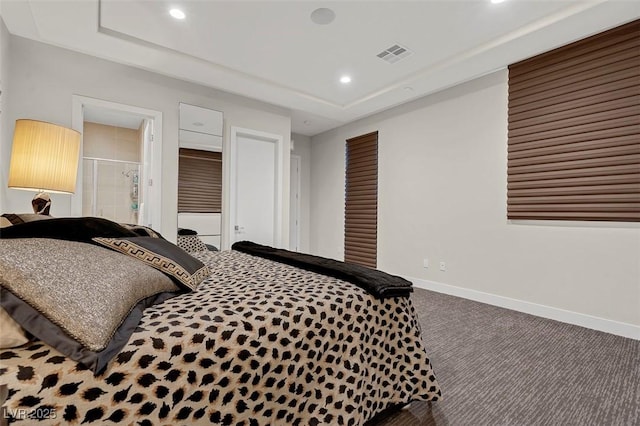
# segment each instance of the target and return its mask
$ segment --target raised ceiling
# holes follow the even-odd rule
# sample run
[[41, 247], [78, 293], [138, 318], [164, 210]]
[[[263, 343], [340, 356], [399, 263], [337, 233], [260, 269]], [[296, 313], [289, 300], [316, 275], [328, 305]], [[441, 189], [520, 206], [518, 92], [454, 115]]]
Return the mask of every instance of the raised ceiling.
[[[291, 110], [293, 132], [312, 135], [505, 67], [512, 63], [640, 17], [640, 2], [629, 0], [564, 1], [560, 0], [509, 0], [495, 5], [488, 0], [396, 1], [288, 1], [100, 0], [67, 1], [49, 0], [4, 1], [0, 11], [9, 31], [14, 34], [282, 106]], [[412, 54], [393, 64], [376, 57], [379, 53], [396, 44], [409, 48]], [[316, 25], [309, 15], [320, 6], [335, 11], [335, 20], [327, 25]], [[168, 12], [173, 7], [180, 7], [187, 16], [182, 20], [173, 19]], [[339, 77], [349, 74], [353, 81], [346, 85], [339, 82]]]

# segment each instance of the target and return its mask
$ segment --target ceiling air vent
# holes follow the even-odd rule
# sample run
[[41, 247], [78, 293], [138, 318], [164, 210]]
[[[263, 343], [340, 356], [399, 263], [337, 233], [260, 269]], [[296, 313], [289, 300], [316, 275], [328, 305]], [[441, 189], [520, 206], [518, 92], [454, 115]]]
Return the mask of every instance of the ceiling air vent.
[[377, 56], [378, 57], [389, 63], [394, 63], [402, 59], [407, 57], [413, 53], [407, 48], [398, 44], [392, 46], [379, 53]]

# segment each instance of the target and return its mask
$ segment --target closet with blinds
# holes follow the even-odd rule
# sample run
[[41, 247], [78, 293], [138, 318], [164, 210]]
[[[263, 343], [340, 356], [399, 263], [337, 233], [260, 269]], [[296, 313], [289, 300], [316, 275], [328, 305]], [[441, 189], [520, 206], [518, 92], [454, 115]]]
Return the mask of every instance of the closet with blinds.
[[179, 158], [178, 181], [178, 228], [196, 231], [202, 241], [219, 249], [221, 242], [222, 174], [222, 144], [223, 116], [221, 112], [180, 102]]

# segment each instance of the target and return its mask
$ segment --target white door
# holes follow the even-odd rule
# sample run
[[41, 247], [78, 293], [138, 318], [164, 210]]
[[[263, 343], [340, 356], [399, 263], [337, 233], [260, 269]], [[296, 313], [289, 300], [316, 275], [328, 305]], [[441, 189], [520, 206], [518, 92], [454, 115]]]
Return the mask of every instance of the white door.
[[142, 150], [141, 156], [142, 160], [141, 175], [139, 179], [140, 183], [139, 198], [139, 215], [138, 224], [146, 226], [152, 226], [150, 213], [148, 207], [152, 189], [152, 178], [152, 147], [153, 135], [152, 137], [153, 124], [152, 120], [145, 119], [144, 124]]
[[290, 227], [289, 236], [290, 238], [289, 249], [293, 251], [299, 251], [300, 249], [299, 245], [300, 211], [300, 173], [301, 157], [297, 155], [291, 155], [290, 166]]
[[235, 193], [236, 207], [235, 221], [233, 225], [234, 241], [246, 240], [265, 245], [273, 246], [275, 241], [276, 177], [276, 147], [275, 142], [241, 135], [236, 138], [236, 178]]

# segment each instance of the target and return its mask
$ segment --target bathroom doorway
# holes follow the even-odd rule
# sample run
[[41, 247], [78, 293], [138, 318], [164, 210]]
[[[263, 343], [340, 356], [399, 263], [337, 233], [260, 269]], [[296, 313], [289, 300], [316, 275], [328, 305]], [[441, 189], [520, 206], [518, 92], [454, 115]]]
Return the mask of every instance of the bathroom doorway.
[[160, 142], [156, 135], [155, 129], [160, 128], [161, 113], [95, 99], [74, 96], [73, 128], [82, 133], [83, 139], [76, 191], [72, 200], [72, 211], [75, 215], [101, 217], [121, 223], [139, 224], [152, 227], [161, 232], [161, 207], [159, 186], [160, 180]]

